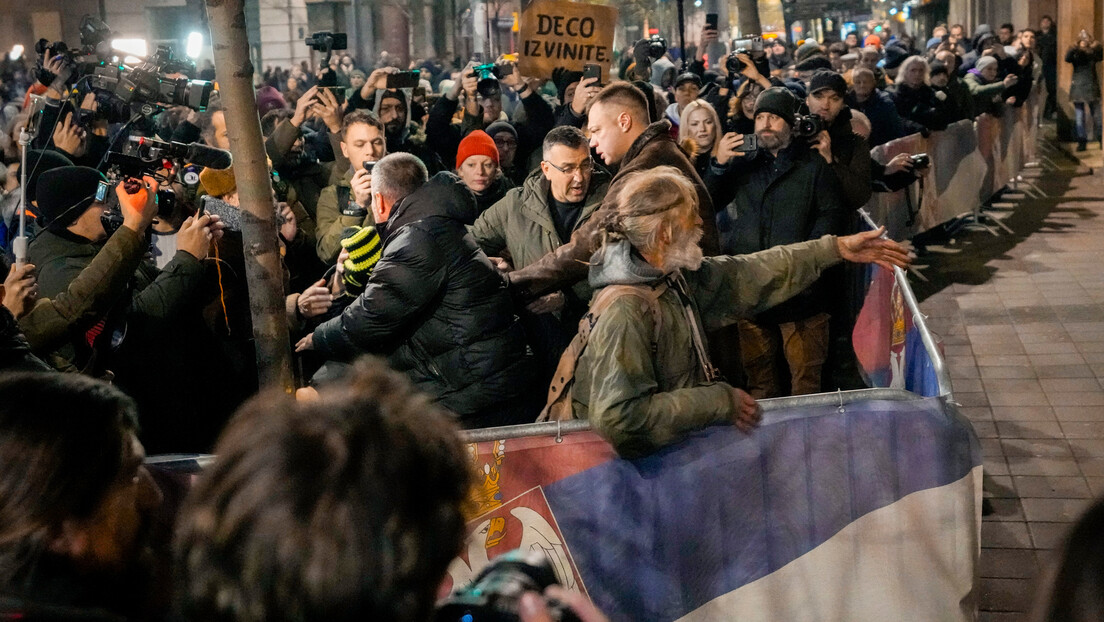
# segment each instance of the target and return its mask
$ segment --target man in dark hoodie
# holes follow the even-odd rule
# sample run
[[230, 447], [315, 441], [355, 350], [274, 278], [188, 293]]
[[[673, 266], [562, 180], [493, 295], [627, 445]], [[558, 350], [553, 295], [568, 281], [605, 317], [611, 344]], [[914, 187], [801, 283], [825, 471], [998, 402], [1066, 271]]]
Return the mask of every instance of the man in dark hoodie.
[[395, 368], [406, 373], [414, 383], [458, 416], [461, 425], [471, 428], [530, 422], [536, 414], [526, 408], [532, 361], [527, 352], [523, 327], [497, 272], [465, 228], [476, 220], [476, 204], [471, 194], [452, 174], [442, 173], [427, 182], [426, 167], [413, 155], [401, 153], [383, 157], [373, 169], [371, 212], [383, 242], [382, 255], [371, 274], [365, 291], [338, 316], [324, 323], [298, 343], [297, 351], [314, 350], [333, 360], [349, 361], [364, 353], [384, 354]]
[[511, 287], [522, 298], [534, 298], [572, 285], [587, 277], [587, 261], [600, 244], [598, 223], [616, 205], [621, 180], [631, 172], [667, 165], [676, 167], [693, 183], [698, 195], [698, 209], [704, 224], [701, 246], [706, 256], [718, 254], [719, 248], [712, 201], [692, 163], [670, 135], [670, 122], [662, 120], [649, 124], [649, 105], [641, 90], [627, 82], [616, 82], [607, 86], [595, 97], [588, 113], [588, 126], [591, 144], [606, 165], [617, 170], [603, 204], [589, 221], [574, 231], [569, 241], [539, 261], [507, 275]]

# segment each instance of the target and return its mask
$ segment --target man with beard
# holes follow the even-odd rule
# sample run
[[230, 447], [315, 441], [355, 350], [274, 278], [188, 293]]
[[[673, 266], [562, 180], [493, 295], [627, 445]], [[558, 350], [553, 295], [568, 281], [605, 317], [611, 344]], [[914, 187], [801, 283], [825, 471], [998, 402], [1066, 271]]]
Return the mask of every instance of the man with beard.
[[812, 139], [811, 146], [816, 150], [835, 172], [844, 196], [844, 204], [854, 210], [868, 203], [872, 193], [870, 149], [865, 139], [853, 132], [851, 125], [851, 111], [845, 103], [847, 88], [844, 78], [832, 70], [820, 70], [813, 74], [809, 82], [806, 104], [810, 114], [818, 115], [823, 121], [825, 129]]
[[388, 153], [404, 152], [413, 154], [424, 162], [430, 175], [445, 169], [440, 159], [425, 143], [424, 133], [418, 125], [410, 123], [410, 106], [405, 91], [397, 89], [377, 90], [376, 110], [380, 120], [384, 125]]
[[[761, 412], [753, 397], [718, 378], [709, 360], [705, 333], [735, 323], [738, 319], [765, 310], [808, 288], [823, 270], [843, 260], [905, 266], [908, 261], [906, 250], [893, 241], [879, 239], [882, 229], [845, 237], [830, 236], [741, 257], [724, 256], [704, 258], [699, 244], [703, 231], [694, 187], [677, 168], [662, 166], [625, 177], [616, 204], [602, 221], [602, 245], [590, 260], [589, 281], [595, 291], [587, 321], [560, 362], [545, 413], [554, 419], [585, 418], [626, 458], [641, 456], [678, 441], [695, 430], [714, 424], [731, 423], [748, 433], [760, 421]], [[766, 137], [779, 134], [777, 123], [760, 133]]]
[[[723, 210], [718, 213], [717, 222], [724, 254], [745, 254], [843, 232], [847, 214], [838, 177], [823, 157], [804, 140], [793, 140], [792, 133], [799, 101], [784, 87], [773, 87], [760, 94], [756, 102], [755, 127], [760, 149], [750, 154], [737, 149], [743, 142], [742, 135], [726, 135], [704, 181]], [[828, 350], [829, 300], [822, 283], [808, 282], [800, 294], [770, 310], [739, 323], [741, 352], [751, 394], [757, 398], [784, 396], [786, 383], [775, 374], [775, 359], [783, 353], [790, 371], [790, 393], [795, 394], [815, 393], [821, 390], [821, 373]]]
[[295, 192], [295, 197], [304, 208], [313, 222], [319, 197], [323, 189], [329, 185], [333, 167], [332, 163], [323, 163], [309, 154], [306, 143], [310, 141], [317, 142], [318, 137], [306, 126], [309, 116], [319, 116], [328, 129], [327, 138], [333, 151], [340, 154], [339, 139], [341, 135], [342, 117], [341, 107], [329, 90], [312, 87], [297, 100], [294, 112], [279, 110], [269, 112], [261, 119], [262, 130], [266, 138], [266, 151], [281, 181], [286, 182]]
[[136, 437], [137, 417], [135, 402], [110, 385], [79, 375], [22, 373], [0, 378], [0, 620], [97, 620], [157, 619], [149, 604], [159, 591], [152, 589], [152, 553], [148, 542], [152, 515], [162, 501], [161, 492], [144, 466], [144, 449]]

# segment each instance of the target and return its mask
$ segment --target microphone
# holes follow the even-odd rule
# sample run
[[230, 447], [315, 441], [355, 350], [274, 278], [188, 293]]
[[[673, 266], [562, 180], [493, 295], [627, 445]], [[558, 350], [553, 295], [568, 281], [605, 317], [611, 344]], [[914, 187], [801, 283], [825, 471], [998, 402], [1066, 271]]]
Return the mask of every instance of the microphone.
[[232, 154], [228, 151], [207, 146], [201, 143], [186, 144], [177, 142], [173, 142], [170, 149], [166, 149], [166, 153], [180, 157], [190, 162], [207, 168], [218, 169], [226, 169], [231, 167], [233, 163]]

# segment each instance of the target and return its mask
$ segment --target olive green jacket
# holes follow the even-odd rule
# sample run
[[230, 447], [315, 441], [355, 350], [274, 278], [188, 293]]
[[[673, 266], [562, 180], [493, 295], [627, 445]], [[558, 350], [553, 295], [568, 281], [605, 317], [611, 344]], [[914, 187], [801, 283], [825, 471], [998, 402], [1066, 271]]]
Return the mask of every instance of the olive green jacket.
[[340, 243], [343, 231], [349, 227], [375, 225], [369, 207], [363, 206], [367, 213], [363, 218], [343, 215], [341, 211], [343, 206], [338, 205], [338, 187], [349, 188], [349, 203], [354, 201], [350, 185], [353, 171], [349, 170], [342, 179], [335, 184], [327, 187], [322, 190], [317, 203], [317, 224], [316, 233], [317, 239], [316, 248], [318, 256], [326, 266], [333, 265], [341, 250]]
[[[692, 334], [680, 296], [672, 285], [658, 299], [661, 329], [656, 333], [651, 305], [640, 297], [624, 295], [614, 300], [598, 319], [576, 367], [572, 399], [574, 417], [587, 419], [625, 457], [641, 456], [682, 439], [687, 433], [717, 423], [732, 421], [735, 407], [730, 386], [723, 382], [708, 382], [692, 342]], [[783, 302], [813, 284], [823, 270], [841, 261], [834, 236], [825, 236], [817, 240], [772, 248], [749, 255], [706, 257], [699, 270], [683, 273], [687, 292], [705, 334]], [[606, 284], [658, 283], [664, 277], [633, 251], [633, 278], [625, 278], [626, 271], [611, 270], [597, 252], [592, 262], [590, 280], [596, 291]], [[610, 272], [621, 272], [611, 279]]]
[[[537, 168], [527, 177], [522, 187], [512, 189], [500, 200], [484, 212], [469, 229], [482, 250], [489, 256], [502, 256], [506, 250], [515, 269], [521, 269], [536, 262], [564, 244], [556, 230], [549, 203], [549, 185], [541, 170]], [[582, 209], [573, 231], [582, 226], [601, 205], [609, 186], [610, 174], [600, 169], [595, 168]], [[573, 290], [583, 303], [590, 299], [591, 288], [584, 280], [574, 285]]]

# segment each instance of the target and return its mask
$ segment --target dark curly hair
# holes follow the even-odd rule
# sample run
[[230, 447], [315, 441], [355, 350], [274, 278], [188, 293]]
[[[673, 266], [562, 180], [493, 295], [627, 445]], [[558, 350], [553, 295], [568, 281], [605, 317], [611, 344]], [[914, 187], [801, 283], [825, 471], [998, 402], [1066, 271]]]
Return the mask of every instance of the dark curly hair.
[[195, 485], [182, 511], [174, 547], [176, 564], [176, 610], [183, 619], [211, 621], [426, 620], [448, 565], [460, 551], [465, 533], [462, 506], [470, 490], [471, 475], [457, 427], [448, 415], [379, 358], [359, 359], [344, 381], [324, 388], [315, 402], [296, 402], [280, 393], [262, 394], [244, 405], [228, 425], [216, 447], [217, 460]]

